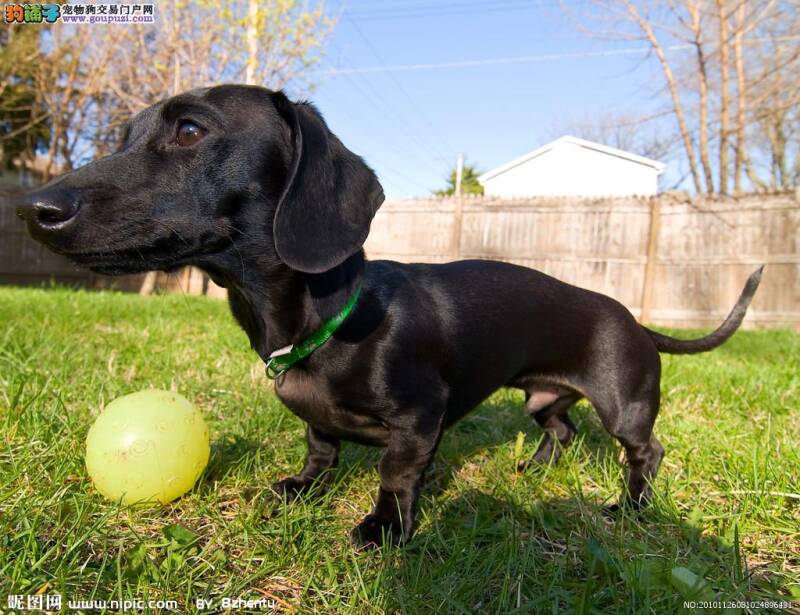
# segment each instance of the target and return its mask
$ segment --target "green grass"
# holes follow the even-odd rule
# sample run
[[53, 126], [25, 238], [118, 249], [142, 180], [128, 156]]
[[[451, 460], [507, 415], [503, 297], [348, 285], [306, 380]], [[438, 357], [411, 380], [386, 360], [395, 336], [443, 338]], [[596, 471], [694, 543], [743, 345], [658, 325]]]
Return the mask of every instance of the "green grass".
[[[193, 612], [195, 598], [268, 597], [297, 612], [354, 613], [673, 612], [689, 597], [747, 600], [800, 600], [800, 336], [789, 331], [740, 332], [721, 350], [695, 357], [664, 357], [663, 406], [655, 431], [668, 452], [656, 483], [657, 500], [646, 513], [609, 522], [601, 514], [602, 505], [615, 501], [622, 485], [618, 446], [603, 432], [591, 406], [583, 402], [572, 412], [581, 436], [556, 467], [515, 473], [516, 456], [533, 454], [541, 434], [521, 412], [521, 394], [503, 389], [445, 435], [421, 500], [419, 529], [408, 547], [356, 554], [346, 536], [369, 508], [377, 487], [378, 450], [345, 444], [337, 482], [320, 504], [301, 502], [267, 520], [243, 499], [245, 489], [260, 489], [299, 468], [304, 454], [303, 425], [275, 397], [262, 365], [220, 301], [176, 295], [144, 299], [133, 295], [5, 288], [0, 293], [0, 612], [6, 608], [6, 594], [61, 593], [65, 599], [175, 599], [181, 612]], [[88, 428], [104, 404], [118, 396], [147, 387], [174, 388], [198, 405], [212, 430], [212, 455], [208, 468], [192, 492], [171, 505], [131, 509], [104, 502], [94, 491], [83, 467], [83, 444]], [[675, 580], [674, 568], [686, 567], [701, 579], [695, 591]]]

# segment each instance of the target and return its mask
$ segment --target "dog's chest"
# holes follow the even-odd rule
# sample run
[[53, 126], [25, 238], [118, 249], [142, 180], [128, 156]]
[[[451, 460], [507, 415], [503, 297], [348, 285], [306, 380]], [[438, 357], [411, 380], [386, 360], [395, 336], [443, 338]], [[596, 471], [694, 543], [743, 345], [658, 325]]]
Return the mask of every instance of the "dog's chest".
[[297, 416], [316, 428], [332, 436], [349, 441], [382, 446], [387, 442], [389, 430], [376, 414], [364, 409], [363, 399], [360, 400], [360, 408], [342, 401], [342, 395], [332, 389], [328, 383], [305, 372], [290, 370], [276, 380], [276, 393], [283, 403]]

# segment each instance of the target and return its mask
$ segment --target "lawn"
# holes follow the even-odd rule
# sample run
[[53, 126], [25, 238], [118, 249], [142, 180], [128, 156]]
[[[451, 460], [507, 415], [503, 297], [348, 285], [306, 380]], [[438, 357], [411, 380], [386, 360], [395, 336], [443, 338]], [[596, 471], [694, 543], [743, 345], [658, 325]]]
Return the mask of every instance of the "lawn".
[[[230, 598], [268, 598], [280, 609], [297, 612], [355, 613], [674, 612], [687, 600], [792, 600], [800, 611], [800, 335], [789, 331], [739, 332], [725, 347], [703, 356], [664, 357], [662, 410], [655, 432], [668, 451], [657, 480], [655, 505], [640, 515], [606, 520], [601, 507], [616, 500], [621, 487], [619, 448], [603, 431], [591, 406], [583, 401], [572, 413], [581, 435], [556, 467], [515, 472], [517, 459], [533, 453], [542, 434], [522, 412], [520, 392], [501, 390], [445, 435], [421, 499], [419, 530], [408, 547], [358, 553], [348, 544], [347, 533], [368, 510], [377, 487], [377, 449], [345, 444], [335, 486], [320, 503], [298, 502], [275, 517], [265, 517], [242, 496], [299, 469], [304, 455], [303, 426], [275, 397], [262, 365], [221, 301], [178, 295], [144, 298], [124, 294], [0, 288], [0, 613], [6, 609], [6, 594], [60, 593], [65, 599], [175, 599], [179, 612], [194, 612], [195, 600]], [[115, 397], [147, 387], [174, 388], [199, 406], [211, 429], [212, 455], [208, 468], [191, 492], [169, 506], [126, 508], [103, 501], [93, 489], [82, 464], [85, 433], [103, 406]]]

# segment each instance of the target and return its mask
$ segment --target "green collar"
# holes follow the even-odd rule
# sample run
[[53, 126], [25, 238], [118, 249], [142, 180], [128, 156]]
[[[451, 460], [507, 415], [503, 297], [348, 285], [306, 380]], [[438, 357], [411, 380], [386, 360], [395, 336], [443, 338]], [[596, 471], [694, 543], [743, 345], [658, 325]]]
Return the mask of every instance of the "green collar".
[[360, 282], [345, 306], [334, 316], [308, 337], [297, 344], [287, 346], [279, 349], [270, 354], [266, 367], [267, 376], [271, 379], [275, 379], [300, 361], [307, 357], [326, 342], [335, 332], [353, 311], [362, 290]]

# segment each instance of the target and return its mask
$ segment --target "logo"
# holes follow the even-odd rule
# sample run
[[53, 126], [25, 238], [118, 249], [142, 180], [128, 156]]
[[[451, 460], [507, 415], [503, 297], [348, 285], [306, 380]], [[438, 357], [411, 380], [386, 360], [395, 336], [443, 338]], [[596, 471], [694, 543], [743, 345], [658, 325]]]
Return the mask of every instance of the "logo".
[[57, 22], [83, 24], [108, 23], [154, 23], [155, 4], [4, 4], [4, 22], [8, 24], [52, 24]]

